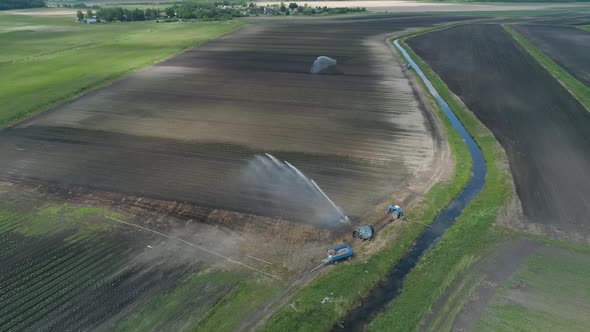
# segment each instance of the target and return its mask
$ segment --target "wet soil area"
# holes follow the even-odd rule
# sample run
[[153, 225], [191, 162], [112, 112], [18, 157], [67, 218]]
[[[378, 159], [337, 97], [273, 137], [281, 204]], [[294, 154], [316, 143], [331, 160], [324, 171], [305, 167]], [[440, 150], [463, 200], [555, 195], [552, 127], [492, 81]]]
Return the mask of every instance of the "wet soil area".
[[558, 236], [572, 237], [587, 243], [590, 236], [590, 226], [586, 221], [590, 208], [590, 171], [590, 119], [590, 115], [563, 87], [517, 44], [501, 26], [490, 24], [470, 24], [425, 34], [408, 40], [408, 44], [415, 50], [417, 54], [427, 61], [453, 91], [464, 101], [467, 106], [494, 134], [506, 151], [517, 190], [528, 222], [540, 225], [543, 232]]
[[[305, 222], [312, 220], [299, 203], [291, 206], [266, 195], [247, 192], [241, 182], [244, 169], [254, 156], [267, 152], [288, 161], [316, 181], [351, 218], [359, 218], [409, 177], [433, 149], [429, 129], [412, 90], [400, 69], [391, 65], [391, 55], [385, 43], [372, 45], [367, 37], [381, 33], [460, 20], [466, 18], [425, 16], [380, 18], [373, 20], [369, 18], [298, 20], [249, 26], [149, 68], [0, 133], [0, 176], [5, 179], [30, 180], [91, 188], [174, 201]], [[310, 66], [319, 54], [336, 58], [342, 75], [309, 75]]]
[[[581, 82], [590, 88], [590, 32], [573, 26], [531, 24], [523, 25], [518, 24], [513, 27], [532, 42], [561, 67]], [[588, 19], [590, 25], [590, 16]]]

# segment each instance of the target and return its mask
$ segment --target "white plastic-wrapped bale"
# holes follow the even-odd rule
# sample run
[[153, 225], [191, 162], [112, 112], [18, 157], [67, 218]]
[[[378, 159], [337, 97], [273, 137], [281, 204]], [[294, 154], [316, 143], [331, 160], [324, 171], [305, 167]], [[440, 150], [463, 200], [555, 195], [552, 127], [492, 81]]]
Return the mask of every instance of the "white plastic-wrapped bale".
[[334, 71], [336, 66], [337, 62], [336, 60], [326, 56], [319, 56], [314, 62], [310, 70], [311, 75], [312, 74], [319, 74], [328, 73]]

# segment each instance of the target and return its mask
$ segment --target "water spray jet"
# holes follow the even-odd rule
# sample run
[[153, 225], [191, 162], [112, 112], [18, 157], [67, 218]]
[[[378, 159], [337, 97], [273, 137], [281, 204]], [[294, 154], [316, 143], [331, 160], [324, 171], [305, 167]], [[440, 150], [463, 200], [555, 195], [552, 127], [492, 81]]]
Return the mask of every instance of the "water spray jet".
[[317, 184], [312, 178], [310, 181], [314, 186], [330, 203], [339, 213], [342, 217], [339, 221], [342, 223], [344, 223], [348, 224], [351, 228], [353, 227], [349, 219], [342, 211], [327, 195]]
[[241, 178], [240, 191], [246, 196], [252, 197], [254, 209], [265, 209], [275, 216], [319, 224], [325, 224], [333, 228], [340, 224], [345, 224], [351, 227], [351, 222], [343, 212], [316, 183], [295, 166], [287, 161], [283, 161], [269, 153], [254, 155], [253, 160], [249, 161], [241, 171]]
[[289, 163], [290, 162], [285, 161], [285, 163], [301, 177], [308, 185], [313, 186], [309, 178], [308, 178], [300, 171], [294, 166]]
[[281, 165], [282, 167], [282, 165], [279, 160], [270, 154], [266, 153], [264, 154], [271, 159], [276, 165], [280, 167]]

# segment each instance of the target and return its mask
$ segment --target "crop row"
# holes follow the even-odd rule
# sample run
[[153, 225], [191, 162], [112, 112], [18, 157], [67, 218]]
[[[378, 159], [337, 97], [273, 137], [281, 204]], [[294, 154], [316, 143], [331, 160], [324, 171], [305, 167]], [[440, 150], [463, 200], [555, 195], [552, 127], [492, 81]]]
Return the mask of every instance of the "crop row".
[[[102, 250], [96, 250], [89, 255], [84, 253], [81, 261], [76, 261], [74, 265], [69, 265], [63, 268], [48, 271], [45, 278], [39, 277], [31, 282], [14, 289], [11, 293], [12, 298], [7, 301], [8, 305], [0, 312], [0, 316], [3, 317], [4, 322], [0, 324], [0, 328], [10, 328], [26, 321], [31, 321], [42, 312], [58, 304], [57, 300], [62, 297], [68, 295], [74, 289], [79, 286], [85, 281], [92, 279], [103, 271], [112, 269], [111, 260], [117, 252], [110, 252], [102, 248]], [[20, 297], [14, 299], [15, 295]]]

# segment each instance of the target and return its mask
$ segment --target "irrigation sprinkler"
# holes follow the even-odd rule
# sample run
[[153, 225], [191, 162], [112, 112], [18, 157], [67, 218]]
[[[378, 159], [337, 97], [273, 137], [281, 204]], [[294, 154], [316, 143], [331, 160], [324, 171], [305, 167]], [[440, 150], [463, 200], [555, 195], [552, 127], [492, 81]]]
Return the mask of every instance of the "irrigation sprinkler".
[[349, 219], [342, 211], [325, 193], [317, 184], [312, 178], [311, 182], [315, 187], [331, 204], [339, 213], [342, 217], [339, 221], [348, 224], [351, 228], [353, 227]]

